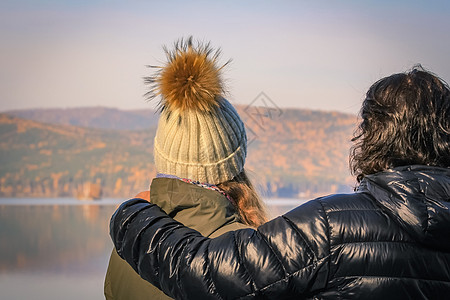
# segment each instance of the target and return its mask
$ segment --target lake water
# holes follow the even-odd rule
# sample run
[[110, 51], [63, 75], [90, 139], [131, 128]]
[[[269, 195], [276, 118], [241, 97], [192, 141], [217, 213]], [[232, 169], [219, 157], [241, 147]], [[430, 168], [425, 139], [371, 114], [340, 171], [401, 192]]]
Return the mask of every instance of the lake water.
[[[68, 299], [104, 299], [103, 292], [103, 281], [112, 245], [108, 234], [109, 230], [109, 219], [117, 207], [122, 201], [115, 199], [103, 199], [99, 201], [84, 202], [74, 199], [16, 199], [0, 198], [0, 299], [8, 300], [19, 299], [53, 300]], [[305, 202], [301, 200], [289, 199], [270, 199], [266, 201], [271, 218], [282, 214]]]

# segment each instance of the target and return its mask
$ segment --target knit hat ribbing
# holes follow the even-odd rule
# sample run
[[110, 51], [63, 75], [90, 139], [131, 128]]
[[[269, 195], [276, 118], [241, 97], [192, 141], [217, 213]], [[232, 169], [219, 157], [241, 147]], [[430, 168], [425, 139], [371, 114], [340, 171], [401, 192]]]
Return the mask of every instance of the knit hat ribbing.
[[199, 43], [195, 48], [191, 38], [186, 41], [177, 42], [174, 52], [166, 52], [169, 61], [155, 76], [147, 78], [147, 82], [151, 84], [150, 96], [161, 95], [162, 100], [160, 104], [161, 112], [154, 144], [154, 155], [157, 172], [169, 174], [213, 184], [221, 183], [233, 178], [243, 170], [246, 154], [247, 139], [243, 122], [231, 104], [221, 96], [223, 89], [220, 74], [221, 68], [217, 67], [218, 50], [211, 58], [212, 51], [208, 43], [205, 47]]

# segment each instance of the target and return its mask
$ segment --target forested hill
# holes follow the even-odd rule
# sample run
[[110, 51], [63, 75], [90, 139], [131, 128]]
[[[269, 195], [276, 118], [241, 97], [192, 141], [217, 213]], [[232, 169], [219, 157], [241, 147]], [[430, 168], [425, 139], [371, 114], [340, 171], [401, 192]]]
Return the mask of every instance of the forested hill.
[[158, 120], [158, 114], [153, 109], [131, 110], [120, 110], [115, 108], [99, 107], [81, 107], [78, 108], [29, 109], [10, 111], [5, 112], [5, 113], [16, 117], [45, 123], [70, 125], [93, 128], [127, 130], [135, 130], [144, 129], [156, 125]]
[[[0, 197], [49, 197], [74, 196], [78, 186], [88, 182], [101, 184], [104, 197], [129, 197], [141, 190], [147, 189], [156, 172], [153, 162], [153, 142], [158, 115], [150, 110], [123, 111], [116, 109], [98, 107], [94, 108], [24, 110], [0, 114]], [[348, 156], [351, 136], [357, 120], [356, 116], [334, 112], [326, 112], [296, 109], [283, 109], [237, 106], [237, 110], [246, 124], [249, 146], [246, 166], [254, 180], [267, 197], [312, 197], [335, 192], [350, 191], [354, 183], [348, 172]]]

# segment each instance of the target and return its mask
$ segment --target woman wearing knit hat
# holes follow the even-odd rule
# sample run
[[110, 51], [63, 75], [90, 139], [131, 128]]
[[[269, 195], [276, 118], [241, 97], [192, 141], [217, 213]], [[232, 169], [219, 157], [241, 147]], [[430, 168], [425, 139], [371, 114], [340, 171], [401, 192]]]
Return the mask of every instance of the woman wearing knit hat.
[[[215, 237], [232, 230], [250, 227], [256, 227], [267, 221], [264, 206], [244, 171], [244, 166], [247, 150], [247, 138], [243, 122], [231, 104], [223, 97], [224, 89], [221, 72], [228, 62], [220, 67], [218, 63], [220, 50], [214, 51], [209, 44], [195, 43], [192, 38], [177, 41], [173, 50], [165, 49], [167, 60], [166, 66], [159, 67], [155, 75], [146, 78], [146, 82], [151, 88], [147, 95], [150, 99], [160, 96], [159, 109], [161, 113], [154, 143], [154, 157], [158, 175], [151, 183], [150, 192], [150, 201], [163, 208], [165, 212], [187, 226], [195, 229], [206, 236]], [[105, 298], [110, 299], [170, 299], [154, 286], [144, 280], [113, 250], [105, 280]]]

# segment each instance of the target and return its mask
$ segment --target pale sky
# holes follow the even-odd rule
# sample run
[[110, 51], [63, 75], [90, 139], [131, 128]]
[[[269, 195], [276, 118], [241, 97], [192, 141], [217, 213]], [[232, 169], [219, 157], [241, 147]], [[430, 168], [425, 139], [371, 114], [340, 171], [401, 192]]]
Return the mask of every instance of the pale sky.
[[0, 41], [1, 45], [0, 66], [0, 111], [27, 108], [102, 106], [130, 109], [153, 107], [142, 97], [146, 90], [141, 77], [151, 74], [146, 65], [160, 64], [164, 59], [162, 45], [171, 45], [176, 39], [191, 35], [200, 40], [211, 41], [213, 46], [222, 48], [224, 62], [230, 57], [234, 61], [224, 74], [228, 80], [229, 100], [236, 104], [249, 104], [262, 90], [280, 107], [293, 107], [357, 113], [365, 92], [372, 83], [382, 77], [408, 69], [418, 62], [450, 82], [450, 1], [312, 1], [120, 1], [92, 0], [86, 1], [0, 0]]

